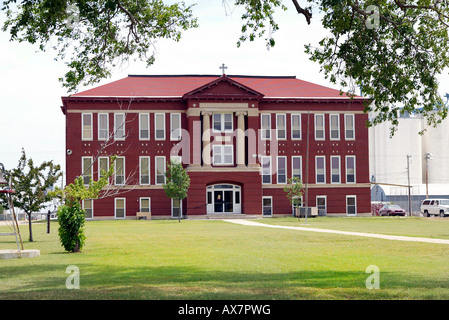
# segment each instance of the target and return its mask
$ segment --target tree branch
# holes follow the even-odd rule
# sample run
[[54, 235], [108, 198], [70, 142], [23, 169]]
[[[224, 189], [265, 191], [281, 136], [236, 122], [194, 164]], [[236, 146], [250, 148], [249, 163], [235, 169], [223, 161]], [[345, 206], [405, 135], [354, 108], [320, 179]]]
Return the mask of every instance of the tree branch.
[[305, 17], [308, 24], [312, 23], [311, 22], [312, 14], [308, 9], [304, 9], [298, 4], [297, 0], [292, 0], [293, 4], [294, 4], [296, 9], [299, 14], [303, 14]]

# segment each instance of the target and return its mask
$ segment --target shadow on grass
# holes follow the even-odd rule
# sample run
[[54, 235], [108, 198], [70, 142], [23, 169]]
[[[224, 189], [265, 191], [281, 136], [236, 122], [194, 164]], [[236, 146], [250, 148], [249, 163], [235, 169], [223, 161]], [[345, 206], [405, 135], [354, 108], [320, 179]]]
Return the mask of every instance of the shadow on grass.
[[204, 270], [194, 267], [170, 267], [144, 266], [137, 268], [126, 268], [107, 266], [98, 271], [97, 266], [79, 264], [80, 278], [80, 290], [70, 290], [66, 288], [66, 281], [70, 274], [66, 272], [66, 266], [56, 264], [38, 265], [39, 271], [32, 265], [14, 267], [14, 271], [0, 265], [0, 283], [5, 284], [0, 292], [0, 299], [51, 299], [55, 300], [72, 299], [159, 299], [163, 300], [186, 299], [232, 300], [237, 299], [253, 300], [266, 299], [340, 299], [449, 299], [449, 282], [419, 276], [394, 273], [380, 273], [380, 290], [370, 290], [366, 288], [365, 281], [371, 275], [363, 272], [321, 271], [304, 271], [281, 273], [275, 273]]

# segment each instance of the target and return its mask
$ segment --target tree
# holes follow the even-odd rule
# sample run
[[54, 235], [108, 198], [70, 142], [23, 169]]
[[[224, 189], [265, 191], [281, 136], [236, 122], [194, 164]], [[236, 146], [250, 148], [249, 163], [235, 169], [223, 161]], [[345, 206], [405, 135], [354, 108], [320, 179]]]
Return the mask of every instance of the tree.
[[[233, 0], [234, 5], [243, 8], [242, 29], [237, 45], [263, 37], [269, 48], [275, 45], [274, 33], [279, 29], [278, 23], [283, 11], [294, 8], [309, 24], [313, 23], [315, 14], [321, 15], [321, 24], [330, 33], [315, 47], [305, 43], [305, 49], [312, 60], [320, 64], [322, 71], [329, 80], [344, 89], [349, 88], [348, 94], [352, 97], [358, 87], [370, 103], [365, 106], [365, 112], [371, 112], [375, 115], [366, 125], [373, 125], [386, 121], [393, 123], [392, 134], [398, 123], [398, 116], [405, 112], [424, 116], [429, 125], [436, 125], [447, 117], [448, 109], [438, 91], [438, 77], [449, 65], [449, 2], [425, 0], [294, 0], [290, 1], [272, 0]], [[13, 9], [18, 0], [3, 0], [2, 10], [7, 12], [7, 18], [3, 26], [3, 31], [9, 31], [12, 41], [39, 43], [41, 50], [45, 50], [51, 39], [57, 38], [57, 57], [62, 59], [71, 54], [68, 64], [69, 70], [61, 81], [71, 91], [75, 91], [78, 85], [95, 83], [111, 74], [111, 68], [135, 56], [151, 65], [154, 60], [154, 39], [165, 38], [179, 40], [183, 31], [197, 27], [197, 19], [193, 17], [193, 8], [181, 2], [165, 6], [161, 0], [33, 0], [23, 0]], [[224, 7], [230, 6], [227, 0], [222, 0]]]
[[[171, 161], [167, 163], [167, 167], [165, 175], [166, 177], [166, 182], [163, 187], [166, 194], [168, 198], [175, 199], [181, 201], [187, 197], [187, 193], [190, 186], [190, 178], [180, 162], [171, 160]], [[180, 220], [183, 212], [180, 212], [178, 216], [178, 220], [180, 223]]]
[[17, 168], [7, 171], [7, 180], [11, 177], [12, 188], [16, 191], [13, 197], [13, 202], [14, 206], [23, 210], [28, 215], [29, 227], [29, 241], [33, 243], [32, 224], [32, 219], [31, 214], [34, 212], [38, 212], [43, 208], [47, 202], [51, 201], [54, 197], [51, 192], [48, 192], [62, 175], [59, 165], [55, 165], [52, 161], [45, 161], [39, 166], [34, 166], [34, 163], [32, 159], [27, 159], [27, 157], [24, 149], [22, 149], [22, 154]]
[[[302, 196], [304, 192], [304, 187], [302, 183], [302, 180], [296, 177], [292, 177], [294, 178], [288, 179], [288, 183], [283, 189], [292, 206], [296, 209], [297, 207], [301, 206], [301, 202]], [[298, 217], [300, 216], [299, 214]]]

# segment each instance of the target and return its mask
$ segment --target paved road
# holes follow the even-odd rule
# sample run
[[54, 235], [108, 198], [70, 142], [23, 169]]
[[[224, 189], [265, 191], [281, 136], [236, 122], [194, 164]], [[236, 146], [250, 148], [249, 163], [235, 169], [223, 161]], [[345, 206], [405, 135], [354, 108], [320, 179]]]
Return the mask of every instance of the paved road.
[[379, 234], [345, 231], [334, 230], [304, 227], [296, 227], [288, 226], [272, 225], [251, 221], [240, 219], [224, 219], [224, 221], [228, 222], [247, 226], [262, 227], [274, 228], [279, 229], [286, 229], [303, 231], [314, 232], [327, 233], [356, 236], [373, 238], [402, 241], [419, 242], [431, 243], [440, 244], [449, 244], [449, 239], [438, 239], [430, 238], [414, 237], [400, 236]]

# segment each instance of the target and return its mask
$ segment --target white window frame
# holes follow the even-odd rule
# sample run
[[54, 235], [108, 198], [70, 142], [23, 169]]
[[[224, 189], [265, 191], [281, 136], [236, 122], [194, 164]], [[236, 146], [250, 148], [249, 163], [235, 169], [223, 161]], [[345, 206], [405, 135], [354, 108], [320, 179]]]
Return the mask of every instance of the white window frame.
[[[147, 156], [140, 156], [139, 159], [139, 185], [150, 185], [151, 183], [151, 164], [150, 166], [151, 161], [151, 157]], [[148, 183], [142, 183], [142, 159], [147, 159], [148, 161], [148, 166], [147, 170], [148, 174]]]
[[303, 177], [302, 172], [302, 156], [292, 156], [291, 159], [292, 163], [291, 164], [292, 168], [292, 172], [291, 176], [293, 180], [295, 168], [294, 167], [294, 158], [299, 158], [300, 162], [299, 173], [300, 171], [300, 179], [302, 180]]
[[94, 218], [94, 200], [92, 199], [84, 199], [86, 200], [82, 200], [82, 206], [83, 210], [87, 211], [86, 210], [85, 207], [85, 203], [86, 201], [90, 201], [91, 205], [91, 217], [87, 217], [85, 214], [86, 217], [85, 218], [86, 220], [90, 220]]
[[[340, 140], [340, 115], [338, 114], [330, 114], [329, 117], [329, 136], [330, 140]], [[335, 116], [337, 120], [336, 125], [338, 127], [334, 128], [332, 126], [332, 118], [334, 118]], [[337, 137], [332, 137], [332, 133], [336, 130], [337, 134]]]
[[[271, 114], [264, 114], [262, 113], [260, 117], [261, 125], [261, 140], [271, 140]], [[269, 128], [264, 128], [264, 126], [263, 121], [264, 117], [268, 117], [268, 120]]]
[[[148, 113], [139, 113], [139, 140], [146, 141], [150, 140], [150, 114]], [[144, 130], [148, 132], [148, 137], [142, 137], [142, 131], [144, 131]], [[145, 123], [147, 126], [147, 128], [143, 128], [142, 124]], [[145, 121], [146, 120], [141, 118], [146, 117], [147, 117], [147, 120]]]
[[[262, 199], [262, 216], [273, 216], [273, 197], [271, 196], [263, 196]], [[270, 199], [270, 215], [265, 215], [264, 212], [264, 199]]]
[[[345, 114], [344, 118], [345, 122], [345, 140], [355, 140], [355, 118], [354, 114]], [[347, 134], [348, 128], [347, 129], [348, 124], [347, 121], [347, 117], [353, 118], [352, 119], [352, 124], [353, 128], [349, 130], [352, 130], [352, 133], [353, 137], [351, 138], [349, 138]]]
[[[315, 180], [316, 184], [326, 184], [326, 157], [324, 156], [315, 156]], [[322, 182], [318, 182], [318, 160], [319, 158], [323, 158], [323, 162], [324, 166], [323, 170], [324, 172], [324, 181]]]
[[[115, 113], [114, 116], [114, 139], [118, 141], [122, 141], [126, 139], [126, 117], [125, 113]], [[123, 120], [121, 124], [119, 124], [117, 118], [118, 116], [122, 116], [123, 118]], [[118, 133], [122, 131], [123, 135], [121, 137]]]
[[[90, 176], [91, 179], [94, 179], [93, 174], [93, 157], [89, 156], [90, 157], [82, 157], [81, 159], [82, 163], [81, 167], [82, 171], [81, 174], [83, 178], [83, 181], [84, 185], [89, 185], [89, 182], [86, 183], [86, 177], [89, 176]], [[90, 159], [90, 173], [87, 175], [84, 173], [86, 172], [88, 168], [85, 168], [84, 161], [86, 159]], [[89, 180], [90, 182], [90, 179]]]
[[[325, 140], [325, 115], [323, 114], [315, 114], [314, 117], [315, 122], [314, 122], [315, 140]], [[320, 117], [322, 117], [323, 121], [323, 125], [321, 131], [322, 129], [323, 135], [323, 137], [322, 138], [318, 138], [317, 135], [317, 131], [318, 133], [319, 129], [317, 129], [317, 119]]]
[[[277, 184], [286, 184], [287, 182], [287, 157], [285, 156], [277, 156], [277, 176]], [[284, 161], [284, 172], [286, 172], [282, 175], [286, 178], [285, 179], [283, 182], [279, 180], [279, 173], [280, 171], [279, 162], [280, 164], [279, 159], [283, 159]]]
[[[276, 114], [276, 139], [279, 140], [286, 140], [287, 138], [287, 127], [286, 118], [286, 114]], [[283, 118], [284, 128], [280, 128], [279, 123], [280, 122], [278, 122], [280, 118]], [[284, 137], [282, 138], [280, 138], [279, 132], [282, 131], [283, 131], [284, 135], [283, 133]]]
[[[158, 141], [166, 140], [166, 127], [165, 122], [166, 120], [165, 113], [155, 113], [154, 118], [154, 134], [155, 140], [160, 140]], [[162, 117], [162, 123], [163, 129], [158, 129], [158, 118], [161, 117]], [[158, 138], [157, 133], [158, 130], [162, 130], [163, 132], [163, 136], [162, 138]]]
[[[271, 184], [272, 182], [272, 161], [271, 156], [262, 156], [260, 159], [262, 178], [262, 184]], [[264, 159], [268, 159], [269, 160], [269, 164], [268, 171], [269, 169], [269, 174], [268, 174], [263, 171], [267, 169], [264, 168], [264, 163], [265, 163]], [[269, 176], [269, 182], [264, 182], [264, 176]]]
[[[117, 219], [126, 219], [126, 198], [114, 198], [114, 218]], [[123, 200], [123, 208], [124, 212], [123, 217], [117, 217], [117, 200]]]
[[[346, 212], [347, 216], [357, 216], [357, 196], [355, 195], [346, 195], [346, 204], [345, 202]], [[355, 199], [355, 203], [354, 205], [355, 209], [355, 213], [348, 213], [348, 198], [353, 198]]]
[[[98, 113], [97, 121], [98, 123], [98, 140], [100, 141], [104, 141], [108, 140], [109, 136], [109, 114], [107, 113]], [[104, 128], [102, 128], [101, 124], [101, 120], [102, 116], [105, 116], [106, 118], [106, 127]], [[102, 133], [106, 132], [106, 136], [104, 137], [102, 137]]]
[[[139, 212], [147, 212], [151, 213], [151, 197], [140, 197], [139, 200]], [[142, 211], [142, 200], [148, 200], [148, 206], [149, 204], [148, 209], [150, 211]]]
[[[81, 128], [81, 133], [82, 141], [93, 141], [93, 114], [91, 113], [82, 113], [81, 116], [82, 123]], [[90, 137], [85, 137], [85, 128], [84, 130], [85, 122], [85, 116], [89, 116], [90, 118], [90, 129], [88, 129], [88, 132], [90, 132]]]
[[[347, 184], [355, 184], [356, 182], [356, 156], [350, 155], [345, 157], [345, 166], [346, 180], [345, 180]], [[348, 160], [349, 158], [353, 158], [354, 166], [354, 174], [353, 172], [354, 177], [354, 181], [352, 182], [348, 182]]]
[[[300, 208], [304, 206], [304, 199], [302, 194], [300, 197], [297, 196], [293, 196], [293, 199], [298, 199], [298, 198], [300, 199], [301, 203], [301, 205], [297, 208]], [[292, 204], [292, 215], [295, 216], [296, 216], [295, 213], [296, 213], [295, 210], [295, 206], [296, 205]]]
[[[341, 182], [341, 157], [339, 156], [331, 156], [330, 159], [330, 176], [331, 184], [340, 184]], [[331, 160], [335, 159], [333, 158], [338, 159], [338, 182], [334, 182], [333, 179], [333, 174], [334, 176], [333, 169], [333, 161]]]
[[[184, 202], [180, 199], [176, 199], [179, 200], [179, 204], [180, 204], [179, 208], [180, 212], [180, 216], [182, 219], [183, 214], [182, 213], [183, 211], [182, 206], [182, 202]], [[171, 217], [173, 218], [177, 218], [179, 217], [174, 217], [173, 212], [174, 207], [173, 205], [173, 201], [176, 200], [172, 198], [171, 201]]]
[[[166, 181], [165, 173], [166, 171], [166, 157], [164, 156], [156, 156], [155, 159], [154, 170], [155, 168], [155, 184], [158, 185], [165, 185]], [[163, 161], [163, 172], [162, 174], [158, 174], [158, 159], [162, 159]], [[158, 175], [161, 176], [163, 176], [164, 180], [164, 182], [162, 183], [158, 182]]]
[[[301, 124], [301, 114], [299, 113], [292, 113], [291, 116], [291, 140], [300, 140], [302, 139]], [[294, 133], [294, 129], [293, 118], [295, 117], [299, 117], [299, 128], [295, 129], [298, 130], [299, 130], [299, 137], [294, 137], [293, 131]]]
[[[127, 185], [126, 184], [126, 158], [122, 156], [118, 157], [116, 157], [116, 159], [114, 162], [114, 185], [121, 186]], [[117, 183], [118, 170], [117, 169], [117, 160], [119, 159], [123, 159], [123, 183]]]
[[[181, 139], [181, 113], [171, 113], [170, 116], [170, 141], [180, 141]], [[176, 121], [176, 126], [177, 124], [178, 128], [173, 129], [175, 123], [174, 120], [175, 116], [179, 117], [178, 118], [178, 121]]]
[[[101, 161], [106, 161], [106, 174], [109, 170], [109, 157], [99, 157], [98, 160], [98, 179], [99, 181], [102, 177], [101, 172]], [[108, 180], [108, 185], [109, 183], [109, 178]]]
[[324, 198], [325, 200], [325, 207], [326, 217], [327, 215], [327, 196], [325, 195], [317, 195], [316, 198], [316, 206], [319, 214], [318, 202], [318, 198]]
[[[213, 113], [212, 116], [212, 132], [217, 133], [228, 133], [233, 132], [234, 124], [234, 117], [233, 113], [227, 112], [219, 112], [217, 113]], [[225, 122], [226, 115], [230, 115], [231, 117], [231, 129], [226, 129], [226, 120]], [[216, 129], [215, 126], [215, 116], [219, 116], [220, 118], [220, 122], [219, 120], [220, 125], [220, 129]]]
[[[214, 166], [230, 166], [234, 165], [234, 145], [228, 144], [220, 144], [218, 145], [213, 145], [213, 153], [212, 157]], [[229, 156], [229, 153], [225, 153], [225, 149], [231, 150], [231, 162], [225, 162], [225, 155]], [[217, 163], [215, 157], [217, 151], [217, 149], [220, 156], [221, 162]]]

